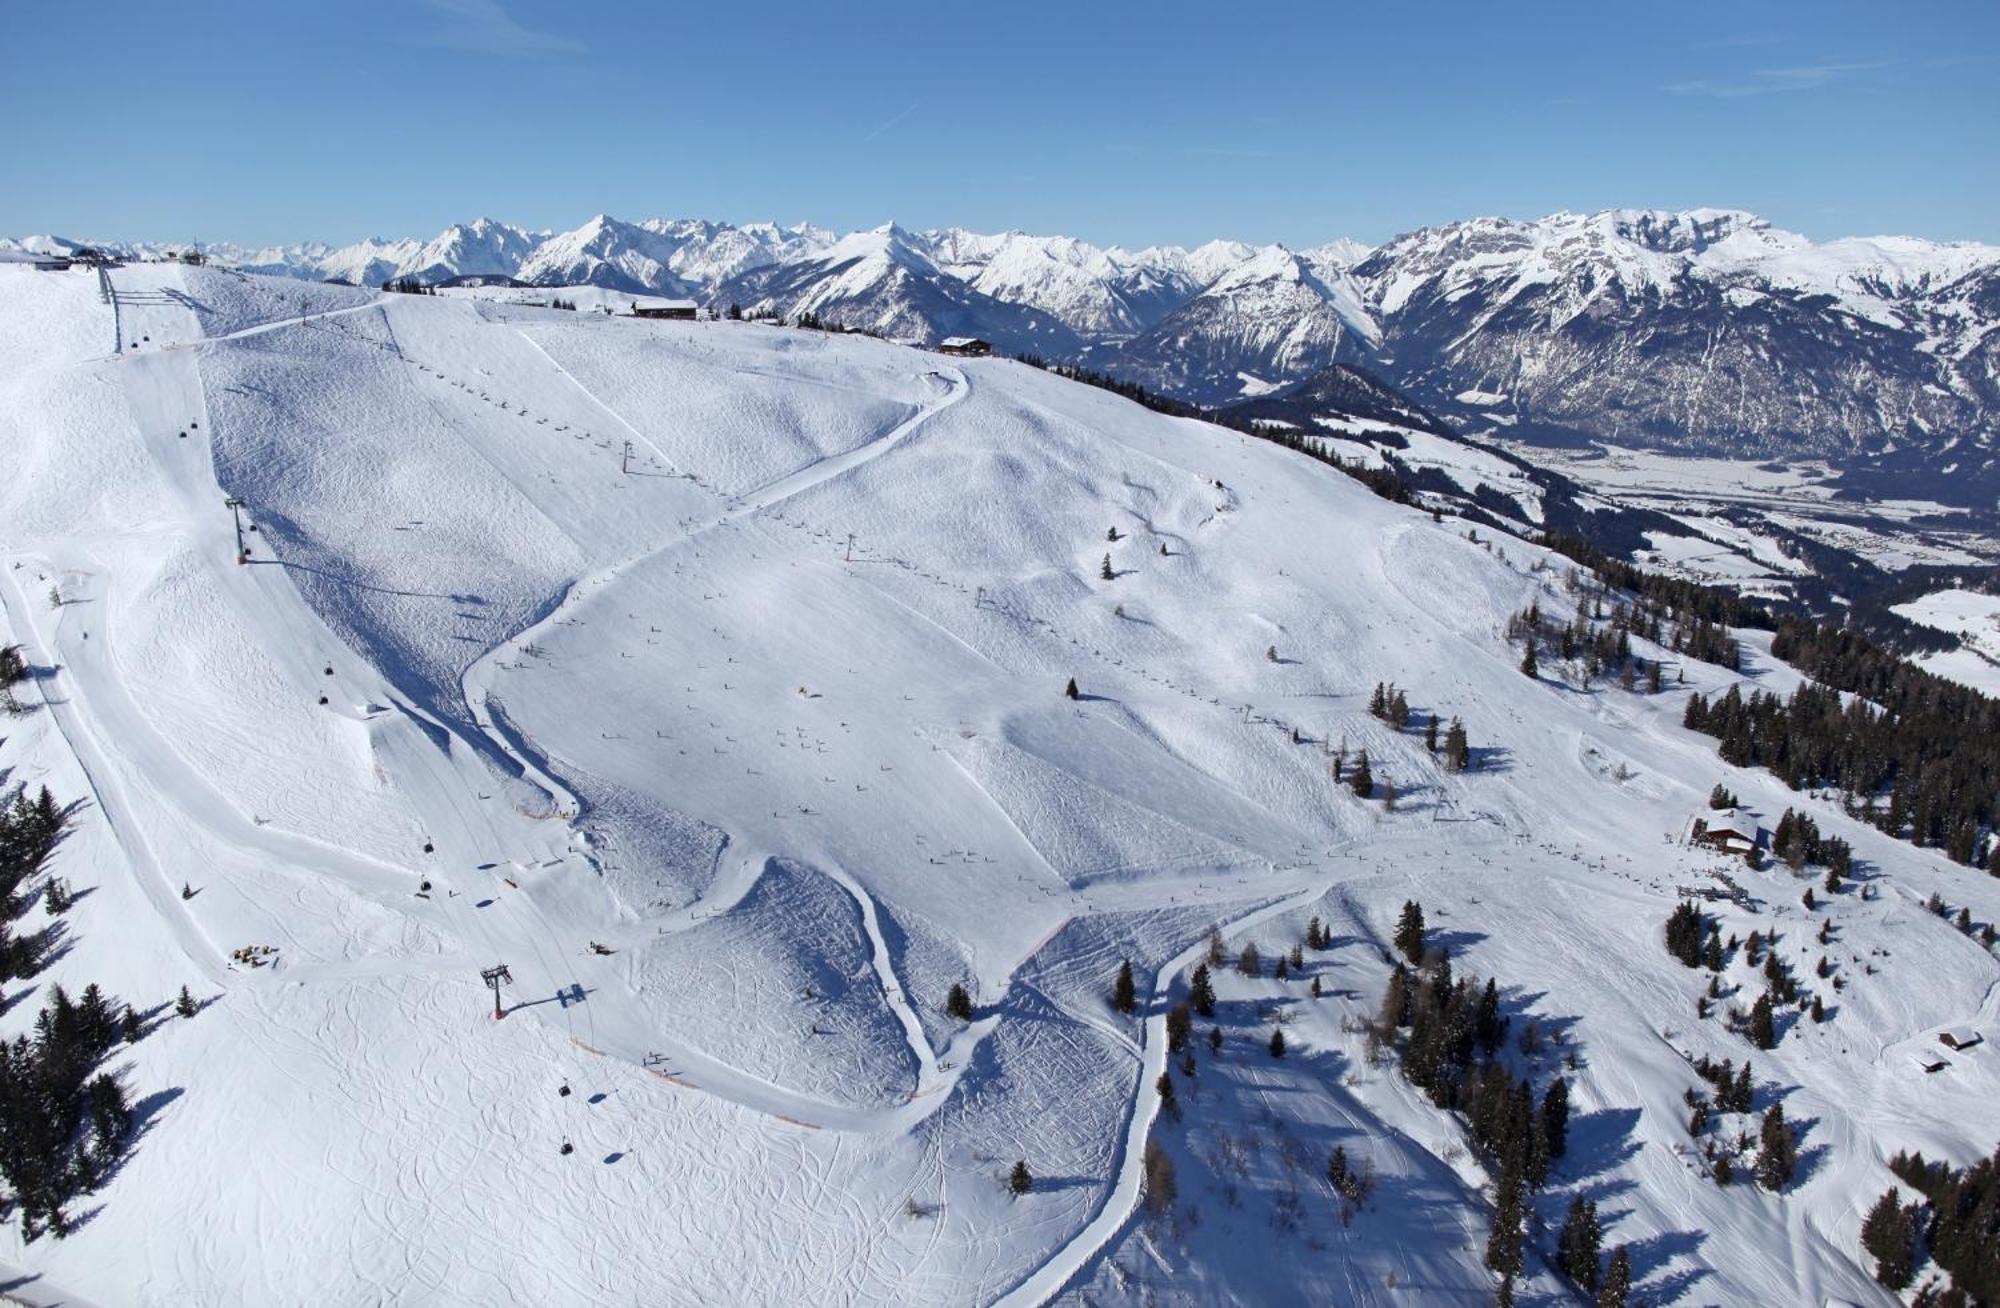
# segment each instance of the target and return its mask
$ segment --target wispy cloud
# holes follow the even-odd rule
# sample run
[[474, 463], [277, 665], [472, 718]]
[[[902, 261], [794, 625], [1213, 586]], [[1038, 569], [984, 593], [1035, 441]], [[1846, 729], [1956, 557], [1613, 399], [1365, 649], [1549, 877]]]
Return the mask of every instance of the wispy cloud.
[[1852, 78], [1860, 74], [1892, 66], [1895, 61], [1849, 62], [1829, 62], [1754, 70], [1740, 76], [1721, 80], [1695, 79], [1668, 84], [1665, 88], [1671, 94], [1717, 98], [1732, 98], [1804, 91], [1823, 88]]
[[859, 141], [864, 144], [872, 141], [904, 120], [920, 106], [922, 100], [915, 100], [903, 109], [862, 136]]
[[430, 43], [473, 53], [503, 56], [520, 56], [581, 53], [584, 44], [572, 38], [527, 27], [507, 13], [498, 0], [424, 0], [428, 7], [445, 21], [430, 37]]

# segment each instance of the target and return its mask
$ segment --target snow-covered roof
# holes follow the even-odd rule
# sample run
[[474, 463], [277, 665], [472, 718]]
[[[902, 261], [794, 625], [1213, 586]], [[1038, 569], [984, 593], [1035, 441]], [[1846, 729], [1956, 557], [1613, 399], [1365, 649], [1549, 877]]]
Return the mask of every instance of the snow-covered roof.
[[953, 336], [945, 338], [941, 341], [941, 347], [963, 347], [987, 344], [983, 339], [974, 337]]

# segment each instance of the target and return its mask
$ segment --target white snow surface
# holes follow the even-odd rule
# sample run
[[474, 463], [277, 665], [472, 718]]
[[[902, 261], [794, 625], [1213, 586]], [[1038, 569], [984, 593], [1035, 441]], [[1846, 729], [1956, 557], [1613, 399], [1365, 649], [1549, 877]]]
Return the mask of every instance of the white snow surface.
[[[1834, 805], [1732, 767], [1679, 725], [1684, 696], [1731, 680], [1701, 663], [1660, 697], [1524, 679], [1499, 634], [1530, 598], [1561, 612], [1563, 568], [1517, 539], [1473, 541], [1293, 453], [1001, 360], [955, 360], [870, 340], [752, 324], [633, 321], [463, 297], [386, 296], [212, 269], [131, 265], [102, 304], [95, 277], [0, 268], [0, 634], [42, 670], [0, 743], [0, 770], [82, 804], [51, 869], [79, 889], [68, 951], [10, 1000], [0, 1031], [24, 1031], [48, 986], [96, 983], [150, 1012], [187, 984], [207, 1005], [116, 1054], [144, 1132], [67, 1241], [0, 1236], [12, 1295], [67, 1304], [1489, 1303], [1482, 1180], [1453, 1122], [1368, 1058], [1357, 1028], [1387, 976], [1380, 947], [1404, 898], [1419, 897], [1464, 969], [1498, 977], [1518, 1025], [1534, 1011], [1574, 1051], [1572, 1148], [1536, 1205], [1544, 1224], [1592, 1193], [1652, 1303], [1890, 1303], [1857, 1260], [1857, 1229], [1897, 1147], [1965, 1162], [2000, 1133], [2000, 963], [1921, 906], [1930, 893], [2000, 919], [1997, 884], [1847, 820]], [[1675, 837], [1718, 779], [1769, 821], [1789, 803], [1851, 840], [1881, 893], [1807, 914], [1789, 872], [1730, 869], [1754, 900], [1720, 909], [1724, 933], [1776, 928], [1803, 979], [1821, 951], [1847, 983], [1824, 1026], [1800, 1021], [1757, 1064], [1761, 1096], [1804, 1125], [1802, 1178], [1780, 1196], [1704, 1180], [1685, 1133], [1686, 1053], [1742, 1058], [1750, 1047], [1692, 1010], [1702, 983], [1659, 945], [1676, 889], [1721, 869]], [[1165, 1013], [1214, 925], [1275, 955], [1317, 914], [1336, 938], [1289, 980], [1217, 972], [1226, 1049], [1176, 1081], [1183, 1117], [1159, 1115]], [[1482, 765], [1456, 776], [1363, 710], [1378, 680], [1404, 686], [1417, 712], [1464, 716]], [[1393, 813], [1330, 784], [1325, 741], [1364, 749], [1402, 794]], [[1343, 1228], [1322, 1174], [1334, 1142], [1382, 1178], [1375, 1201]], [[1182, 1202], [1168, 1221], [1140, 1214], [1140, 1152], [1149, 1134], [1178, 1162]], [[1906, 1057], [1944, 1024], [1985, 1029], [1990, 1043], [1921, 1078]], [[1128, 1018], [1105, 1002], [1120, 959], [1132, 960], [1146, 1003]], [[1797, 679], [1750, 637], [1745, 674], [1781, 693]], [[248, 506], [250, 562], [238, 566], [227, 496]], [[1524, 1289], [1551, 1304], [1567, 1293], [1538, 1261]], [[1041, 1182], [1016, 1200], [1000, 1179], [1019, 1157]], [[939, 1012], [955, 981], [976, 1004], [969, 1025]], [[478, 973], [508, 964], [503, 1021]], [[275, 946], [273, 966], [232, 965], [248, 944]], [[1292, 1053], [1262, 1052], [1280, 1010]]]

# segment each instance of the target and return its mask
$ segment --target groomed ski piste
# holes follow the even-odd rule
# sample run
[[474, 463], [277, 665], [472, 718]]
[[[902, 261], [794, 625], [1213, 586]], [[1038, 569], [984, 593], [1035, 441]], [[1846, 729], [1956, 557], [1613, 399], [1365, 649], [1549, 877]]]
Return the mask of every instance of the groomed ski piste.
[[[2000, 1031], [2000, 963], [1923, 906], [1930, 894], [2000, 919], [2000, 884], [1845, 819], [1835, 804], [1728, 765], [1679, 721], [1688, 691], [1721, 691], [1738, 675], [1695, 661], [1658, 696], [1523, 677], [1502, 630], [1532, 598], [1566, 617], [1565, 564], [1530, 544], [1387, 503], [1316, 461], [1015, 364], [753, 323], [633, 321], [460, 296], [399, 296], [162, 264], [93, 275], [0, 268], [0, 634], [38, 669], [22, 716], [0, 722], [0, 771], [79, 807], [50, 868], [78, 889], [66, 952], [6, 997], [5, 1034], [26, 1030], [49, 985], [97, 983], [158, 1021], [143, 1042], [113, 1051], [141, 1119], [133, 1151], [61, 1240], [5, 1230], [5, 1291], [30, 1304], [1486, 1303], [1489, 1188], [1456, 1123], [1365, 1052], [1397, 910], [1416, 897], [1460, 970], [1498, 978], [1517, 1030], [1532, 1014], [1573, 1058], [1571, 1148], [1536, 1201], [1544, 1250], [1572, 1194], [1593, 1196], [1650, 1304], [1881, 1304], [1856, 1235], [1899, 1147], [1966, 1163], [2000, 1141], [2000, 1059], [1989, 1043], [1924, 1076], [1910, 1062], [1948, 1024]], [[1738, 880], [1750, 902], [1715, 905], [1726, 934], [1774, 929], [1802, 978], [1823, 951], [1846, 981], [1825, 1024], [1789, 1021], [1769, 1054], [1693, 1012], [1703, 982], [1660, 943], [1678, 886]], [[1684, 1125], [1696, 1054], [1756, 1060], [1759, 1098], [1802, 1126], [1800, 1178], [1782, 1194], [1712, 1182]], [[1866, 885], [1808, 915], [1797, 876], [1689, 849], [1680, 837], [1720, 780], [1769, 826], [1789, 803], [1853, 843]], [[1231, 949], [1288, 950], [1316, 914], [1334, 937], [1287, 980], [1216, 969], [1223, 1051], [1174, 1076], [1180, 1117], [1159, 1113], [1165, 1014], [1218, 924]], [[1477, 766], [1458, 776], [1364, 710], [1378, 680], [1470, 730]], [[1379, 1178], [1368, 1205], [1344, 1225], [1324, 1170], [1336, 1143]], [[1392, 810], [1332, 782], [1329, 751], [1342, 741], [1399, 792]], [[1150, 1137], [1177, 1163], [1179, 1199], [1165, 1217], [1142, 1210], [1142, 1147]], [[1784, 692], [1796, 678], [1746, 634], [1745, 683]], [[1534, 1256], [1522, 1302], [1580, 1301]], [[1107, 1003], [1124, 957], [1143, 1000], [1130, 1018]], [[954, 982], [971, 992], [969, 1024], [942, 1011]], [[480, 971], [506, 964], [502, 1021]], [[249, 561], [239, 565], [229, 498], [241, 500]], [[1038, 1182], [1018, 1198], [1003, 1183], [1018, 1158]], [[184, 1020], [169, 1005], [184, 983], [204, 1006]], [[1289, 1054], [1264, 1049], [1282, 1014]]]

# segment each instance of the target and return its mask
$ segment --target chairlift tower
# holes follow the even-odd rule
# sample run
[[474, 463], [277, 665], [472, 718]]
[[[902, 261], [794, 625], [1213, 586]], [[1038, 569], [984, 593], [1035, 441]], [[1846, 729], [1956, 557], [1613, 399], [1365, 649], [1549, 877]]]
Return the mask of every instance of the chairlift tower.
[[235, 528], [237, 551], [237, 562], [241, 565], [247, 562], [248, 552], [244, 537], [244, 529], [240, 511], [245, 507], [245, 502], [239, 497], [231, 495], [226, 499], [225, 506], [231, 510]]
[[482, 970], [481, 977], [492, 988], [494, 995], [494, 1018], [498, 1020], [504, 1018], [505, 1014], [501, 999], [501, 985], [513, 983], [508, 966], [503, 964]]

